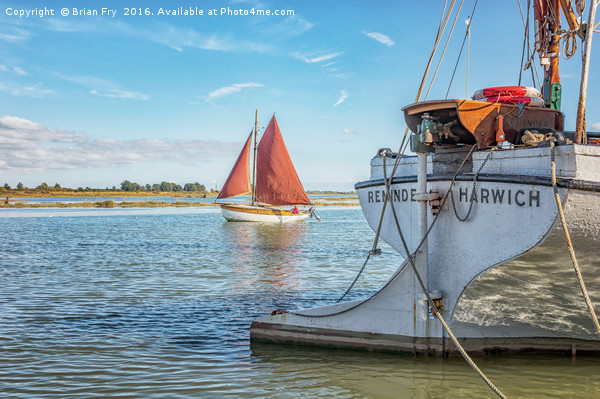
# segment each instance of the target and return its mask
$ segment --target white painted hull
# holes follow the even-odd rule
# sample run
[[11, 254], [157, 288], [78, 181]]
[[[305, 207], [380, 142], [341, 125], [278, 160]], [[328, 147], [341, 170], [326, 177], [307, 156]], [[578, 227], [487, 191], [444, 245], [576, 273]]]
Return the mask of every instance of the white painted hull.
[[[451, 204], [444, 208], [429, 236], [429, 267], [426, 273], [430, 292], [439, 292], [442, 298], [442, 313], [455, 334], [467, 350], [476, 352], [537, 350], [542, 351], [600, 351], [600, 338], [596, 334], [573, 271], [550, 182], [550, 148], [532, 148], [494, 152], [485, 165], [475, 189], [476, 197], [471, 215], [465, 222], [458, 221]], [[437, 353], [454, 350], [439, 321], [429, 315], [427, 303], [410, 265], [405, 262], [382, 290], [366, 301], [340, 304], [258, 319], [250, 330], [253, 339], [272, 341], [386, 350]], [[572, 240], [593, 303], [600, 304], [600, 147], [572, 146], [557, 147], [557, 172], [562, 183], [559, 191]], [[420, 241], [417, 202], [410, 199], [417, 189], [415, 159], [407, 158], [400, 163], [392, 188], [396, 213], [410, 252], [414, 251]], [[371, 180], [356, 185], [361, 205], [370, 227], [377, 230], [383, 202], [382, 158], [373, 158]], [[473, 189], [473, 172], [478, 170], [488, 152], [474, 153], [470, 173], [459, 176], [453, 189], [457, 213], [462, 217], [466, 214]], [[428, 190], [437, 189], [443, 195], [448, 191], [456, 164], [455, 160], [428, 163]], [[389, 203], [380, 238], [405, 255]], [[387, 170], [392, 171], [393, 161], [388, 159]], [[428, 206], [429, 224], [433, 218]]]
[[311, 215], [306, 210], [296, 214], [277, 208], [264, 207], [247, 205], [229, 204], [221, 204], [221, 213], [226, 220], [232, 222], [252, 222], [275, 223], [287, 223], [303, 221]]

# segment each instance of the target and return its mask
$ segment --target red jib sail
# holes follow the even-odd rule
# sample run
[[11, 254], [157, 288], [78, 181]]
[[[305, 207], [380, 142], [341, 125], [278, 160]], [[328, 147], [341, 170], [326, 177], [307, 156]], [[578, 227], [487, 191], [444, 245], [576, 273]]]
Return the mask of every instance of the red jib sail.
[[290, 205], [297, 204], [302, 205], [311, 203], [300, 181], [292, 162], [286, 147], [275, 117], [273, 116], [263, 135], [258, 147], [257, 162], [256, 199], [260, 202], [275, 205]]
[[251, 143], [253, 132], [251, 132], [227, 179], [222, 188], [217, 198], [217, 199], [233, 197], [234, 196], [249, 194], [251, 193], [250, 172], [250, 157]]

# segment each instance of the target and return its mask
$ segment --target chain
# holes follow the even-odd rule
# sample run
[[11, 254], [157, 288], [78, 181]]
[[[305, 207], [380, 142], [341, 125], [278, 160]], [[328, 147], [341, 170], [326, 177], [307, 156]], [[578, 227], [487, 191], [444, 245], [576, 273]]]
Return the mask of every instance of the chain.
[[488, 154], [484, 161], [481, 165], [474, 178], [469, 207], [468, 211], [464, 218], [459, 215], [456, 207], [456, 203], [454, 195], [451, 189], [449, 191], [450, 196], [452, 200], [452, 205], [454, 213], [458, 220], [462, 222], [466, 221], [469, 217], [471, 213], [473, 206], [478, 178], [480, 173], [487, 162], [490, 158], [493, 151], [497, 148], [493, 147]]

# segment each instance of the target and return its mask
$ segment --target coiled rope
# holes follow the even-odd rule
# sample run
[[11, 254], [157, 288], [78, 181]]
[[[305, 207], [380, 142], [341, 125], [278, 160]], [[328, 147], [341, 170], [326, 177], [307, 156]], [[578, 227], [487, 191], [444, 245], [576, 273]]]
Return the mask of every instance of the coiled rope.
[[557, 186], [555, 159], [555, 143], [556, 139], [552, 137], [550, 142], [551, 148], [551, 176], [554, 193], [557, 206], [565, 236], [567, 246], [576, 275], [592, 320], [596, 328], [597, 333], [600, 335], [600, 324], [597, 317], [584, 282], [581, 271], [579, 267], [569, 234]]

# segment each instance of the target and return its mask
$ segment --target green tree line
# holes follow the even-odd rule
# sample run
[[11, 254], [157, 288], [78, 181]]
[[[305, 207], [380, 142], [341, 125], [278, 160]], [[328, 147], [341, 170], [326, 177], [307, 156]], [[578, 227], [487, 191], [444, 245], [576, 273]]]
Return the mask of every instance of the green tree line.
[[[45, 182], [34, 188], [28, 188], [20, 181], [14, 189], [7, 183], [0, 187], [0, 193], [4, 192], [19, 191], [41, 191], [45, 192], [62, 191], [118, 191], [137, 192], [142, 191], [153, 192], [206, 192], [206, 186], [197, 182], [191, 183], [187, 183], [182, 186], [176, 183], [164, 181], [160, 183], [142, 185], [125, 179], [121, 184], [120, 189], [115, 186], [111, 188], [102, 189], [86, 187], [87, 188], [79, 187], [77, 189], [71, 188], [64, 188], [57, 182], [53, 187]], [[210, 191], [215, 192], [212, 188]]]
[[191, 183], [187, 183], [183, 186], [172, 182], [168, 182], [164, 181], [159, 184], [158, 183], [141, 185], [135, 182], [133, 182], [126, 180], [121, 183], [121, 190], [126, 191], [146, 191], [169, 192], [178, 192], [182, 191], [191, 192], [206, 192], [206, 186], [197, 182]]

